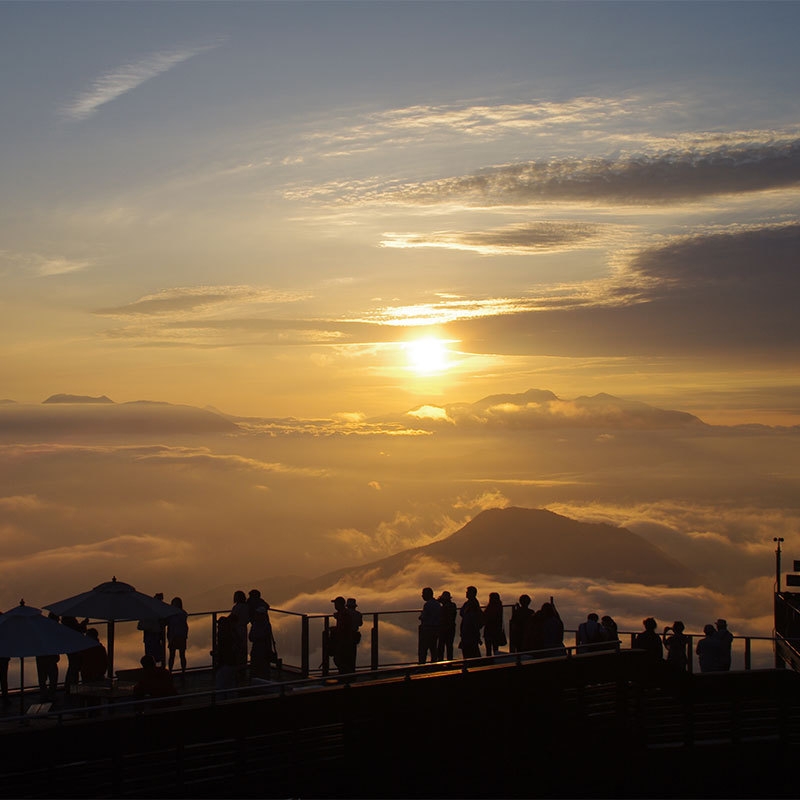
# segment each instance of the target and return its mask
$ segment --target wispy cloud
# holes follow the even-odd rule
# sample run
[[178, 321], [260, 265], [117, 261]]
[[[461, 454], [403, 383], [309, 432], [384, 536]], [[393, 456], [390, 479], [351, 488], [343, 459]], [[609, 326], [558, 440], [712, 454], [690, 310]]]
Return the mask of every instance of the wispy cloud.
[[92, 261], [87, 259], [73, 258], [62, 256], [48, 256], [35, 253], [17, 253], [0, 250], [0, 263], [8, 263], [12, 269], [20, 269], [41, 277], [49, 277], [83, 271], [92, 266]]
[[524, 206], [557, 203], [627, 205], [689, 202], [714, 196], [741, 194], [796, 186], [800, 181], [800, 140], [795, 132], [779, 134], [772, 131], [753, 132], [748, 141], [739, 132], [726, 137], [679, 137], [662, 143], [662, 149], [604, 157], [566, 158], [558, 157], [496, 165], [473, 173], [416, 182], [342, 182], [295, 190], [293, 196], [354, 204], [453, 205], [472, 207]]
[[474, 252], [483, 255], [510, 254], [525, 254], [533, 252], [555, 252], [589, 246], [597, 246], [601, 229], [600, 225], [574, 222], [545, 221], [533, 223], [523, 223], [485, 231], [437, 231], [430, 233], [385, 233], [380, 246], [394, 248], [440, 248]]
[[82, 92], [73, 100], [62, 108], [62, 113], [71, 119], [80, 120], [90, 117], [102, 106], [137, 88], [147, 81], [163, 73], [197, 55], [217, 47], [221, 42], [206, 44], [153, 53], [139, 60], [126, 64], [115, 70], [105, 73], [93, 81], [88, 89]]
[[171, 316], [181, 318], [186, 315], [254, 304], [278, 304], [298, 301], [308, 296], [290, 292], [282, 292], [242, 285], [214, 285], [210, 286], [176, 287], [162, 290], [142, 297], [128, 304], [110, 308], [98, 309], [95, 313], [102, 316], [129, 317]]

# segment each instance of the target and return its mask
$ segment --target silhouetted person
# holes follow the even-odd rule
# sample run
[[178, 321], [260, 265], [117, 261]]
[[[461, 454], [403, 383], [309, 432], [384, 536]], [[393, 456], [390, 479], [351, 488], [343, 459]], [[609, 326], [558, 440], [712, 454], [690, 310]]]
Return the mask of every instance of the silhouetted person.
[[418, 629], [418, 664], [425, 664], [429, 652], [431, 662], [436, 662], [438, 658], [438, 640], [442, 611], [440, 603], [434, 597], [434, 593], [432, 587], [424, 587], [421, 594], [424, 604], [419, 619], [420, 623]]
[[566, 654], [566, 650], [563, 642], [564, 626], [556, 607], [552, 597], [551, 601], [543, 604], [539, 613], [541, 616], [542, 642], [543, 649], [556, 652], [547, 652], [547, 656]]
[[236, 684], [236, 678], [239, 668], [239, 653], [237, 649], [236, 637], [230, 617], [218, 617], [217, 622], [217, 642], [211, 653], [214, 670], [214, 689], [232, 689]]
[[602, 628], [604, 645], [601, 649], [608, 650], [617, 650], [619, 646], [618, 626], [612, 617], [608, 615], [604, 615], [600, 620]]
[[657, 622], [653, 617], [647, 617], [642, 623], [645, 630], [636, 635], [633, 644], [633, 648], [642, 650], [646, 652], [649, 664], [661, 663], [663, 660], [663, 646], [661, 638], [656, 632]]
[[450, 591], [443, 591], [438, 599], [441, 609], [441, 618], [438, 639], [438, 645], [437, 656], [440, 661], [445, 659], [452, 660], [454, 653], [454, 643], [456, 627], [456, 620], [458, 613], [458, 609], [456, 605], [452, 600]]
[[256, 607], [255, 614], [250, 628], [249, 639], [251, 643], [250, 660], [251, 670], [256, 677], [269, 678], [269, 666], [273, 656], [274, 648], [274, 641], [273, 632], [269, 615], [269, 604], [264, 602]]
[[[78, 684], [80, 673], [81, 651], [77, 652], [67, 654], [68, 664], [66, 673], [64, 679], [64, 688], [65, 694], [71, 694], [72, 688]], [[88, 620], [84, 620], [80, 622], [73, 616], [63, 616], [60, 623], [77, 632], [85, 635]]]
[[355, 671], [357, 659], [357, 649], [362, 637], [360, 629], [363, 624], [363, 616], [357, 607], [357, 602], [355, 598], [347, 598], [346, 603], [346, 610], [350, 615], [353, 628], [352, 661], [353, 667], [353, 671]]
[[[145, 655], [151, 655], [157, 664], [163, 664], [165, 660], [165, 620], [160, 618], [150, 618], [140, 620], [137, 626], [139, 630], [143, 631], [143, 640]], [[159, 592], [154, 595], [154, 599], [162, 601], [164, 596], [162, 592]]]
[[[35, 658], [37, 671], [37, 675], [40, 692], [40, 702], [43, 703], [54, 700], [56, 694], [58, 682], [58, 664], [61, 657], [57, 654], [40, 655]], [[56, 613], [50, 612], [47, 617], [56, 622], [60, 621]]]
[[598, 649], [597, 645], [605, 640], [603, 628], [600, 623], [598, 614], [594, 613], [588, 613], [586, 621], [579, 624], [576, 634], [577, 653], [593, 652]]
[[186, 665], [186, 654], [188, 635], [188, 615], [183, 609], [182, 598], [174, 597], [171, 602], [172, 606], [180, 610], [181, 614], [175, 614], [167, 618], [166, 631], [169, 655], [168, 660], [169, 672], [173, 671], [176, 652], [179, 657], [182, 677], [185, 677]]
[[477, 598], [477, 588], [469, 585], [466, 590], [466, 601], [460, 609], [461, 622], [460, 629], [461, 640], [459, 645], [464, 658], [475, 658], [480, 656], [481, 632], [483, 625], [483, 612]]
[[530, 608], [531, 600], [530, 595], [524, 594], [519, 597], [518, 602], [513, 607], [509, 624], [509, 643], [511, 652], [524, 652], [530, 648], [526, 646], [531, 643], [531, 634], [530, 630], [534, 614], [534, 611]]
[[134, 687], [133, 693], [136, 698], [162, 698], [175, 697], [177, 693], [170, 672], [162, 666], [157, 666], [155, 661], [151, 656], [145, 655], [140, 660], [142, 670], [139, 680]]
[[708, 624], [704, 626], [704, 637], [698, 641], [696, 648], [701, 673], [720, 671], [722, 670], [722, 643], [717, 635], [717, 630], [713, 624]]
[[[685, 627], [683, 622], [679, 620], [674, 622], [672, 627], [665, 627], [663, 635], [664, 644], [667, 654], [666, 660], [668, 665], [674, 670], [678, 672], [686, 672], [688, 667], [688, 650], [689, 638], [684, 632]], [[672, 631], [671, 635], [667, 634]]]
[[730, 671], [732, 657], [731, 655], [733, 636], [727, 628], [727, 621], [724, 619], [718, 619], [716, 623], [717, 636], [720, 643], [720, 669], [723, 671]]
[[349, 674], [355, 672], [354, 653], [354, 636], [353, 619], [347, 610], [345, 598], [338, 595], [332, 602], [335, 608], [334, 617], [336, 623], [329, 633], [329, 648], [335, 664], [340, 674]]
[[259, 608], [265, 607], [269, 610], [269, 605], [263, 598], [260, 590], [256, 589], [251, 589], [248, 593], [247, 600], [246, 600], [248, 608], [248, 619], [251, 624], [255, 619], [256, 613]]
[[81, 678], [83, 682], [94, 682], [103, 680], [108, 668], [108, 660], [105, 646], [99, 640], [99, 634], [96, 628], [89, 628], [86, 632], [86, 636], [96, 642], [96, 645], [82, 651], [80, 667]]
[[250, 609], [247, 603], [247, 598], [242, 590], [238, 590], [234, 592], [233, 601], [233, 606], [229, 615], [229, 619], [234, 639], [237, 657], [237, 662], [240, 668], [245, 667], [247, 663], [248, 641], [248, 626], [250, 619]]
[[489, 657], [498, 653], [500, 647], [506, 645], [506, 639], [504, 630], [503, 607], [500, 595], [496, 592], [491, 592], [489, 596], [489, 600], [484, 610], [484, 627], [483, 634], [486, 650], [486, 655]]

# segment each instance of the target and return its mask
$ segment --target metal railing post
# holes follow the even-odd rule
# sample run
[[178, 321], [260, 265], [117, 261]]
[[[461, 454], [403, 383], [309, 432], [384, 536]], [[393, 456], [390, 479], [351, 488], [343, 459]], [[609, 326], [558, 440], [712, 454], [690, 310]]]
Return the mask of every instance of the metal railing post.
[[751, 670], [751, 639], [749, 636], [745, 638], [744, 666], [745, 670]]
[[329, 676], [329, 656], [328, 647], [329, 639], [330, 621], [329, 616], [326, 615], [324, 619], [324, 626], [322, 634], [322, 661], [321, 665], [323, 678]]
[[371, 632], [371, 670], [377, 670], [379, 667], [379, 613], [375, 612], [373, 615], [373, 624]]
[[691, 674], [694, 672], [694, 656], [693, 635], [689, 634], [688, 636], [687, 649], [687, 661], [688, 673]]
[[309, 621], [308, 615], [303, 614], [301, 620], [301, 673], [305, 678], [309, 677], [310, 671], [310, 643], [309, 638], [310, 634]]

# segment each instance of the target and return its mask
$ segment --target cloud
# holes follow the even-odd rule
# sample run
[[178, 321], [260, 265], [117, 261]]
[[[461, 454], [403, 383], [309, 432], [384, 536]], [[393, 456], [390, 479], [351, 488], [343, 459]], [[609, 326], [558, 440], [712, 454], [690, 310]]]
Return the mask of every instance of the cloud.
[[93, 266], [93, 262], [89, 259], [73, 258], [62, 256], [47, 256], [36, 253], [15, 253], [10, 251], [0, 250], [0, 260], [9, 264], [14, 270], [21, 269], [40, 277], [48, 277], [68, 274], [87, 270]]
[[306, 141], [329, 148], [334, 147], [336, 155], [348, 155], [354, 152], [363, 152], [367, 146], [374, 147], [377, 143], [403, 145], [423, 138], [427, 141], [458, 138], [462, 140], [493, 140], [503, 136], [536, 134], [541, 137], [569, 126], [581, 126], [583, 130], [600, 126], [619, 118], [625, 119], [635, 112], [646, 113], [637, 98], [579, 97], [563, 101], [546, 100], [514, 103], [475, 102], [462, 104], [418, 105], [365, 114], [354, 124], [349, 120], [327, 121], [326, 130], [307, 135]]
[[525, 254], [537, 252], [556, 252], [590, 246], [597, 246], [603, 228], [595, 224], [572, 222], [548, 221], [542, 222], [517, 224], [486, 231], [439, 231], [428, 234], [385, 233], [380, 246], [400, 249], [429, 247], [476, 252], [483, 255], [510, 254]]
[[253, 304], [278, 304], [295, 302], [305, 299], [308, 295], [291, 292], [284, 292], [248, 286], [235, 286], [215, 285], [211, 286], [177, 287], [163, 290], [142, 297], [130, 303], [121, 306], [95, 310], [98, 315], [117, 317], [150, 317], [173, 316], [179, 318]]
[[487, 313], [469, 316], [453, 314], [442, 334], [459, 341], [461, 351], [477, 353], [589, 357], [708, 355], [737, 359], [740, 367], [744, 358], [783, 361], [795, 357], [800, 340], [800, 328], [795, 324], [797, 291], [800, 287], [800, 274], [796, 267], [796, 254], [800, 245], [800, 223], [765, 226], [734, 226], [704, 230], [687, 236], [664, 237], [650, 246], [616, 255], [613, 275], [577, 287], [559, 286], [548, 296], [501, 300], [500, 313], [492, 313], [492, 300], [479, 301]]
[[520, 206], [560, 203], [627, 205], [689, 202], [717, 195], [729, 195], [792, 187], [800, 183], [800, 138], [775, 136], [772, 141], [733, 142], [710, 147], [678, 148], [658, 152], [612, 157], [563, 158], [498, 165], [472, 174], [405, 184], [357, 188], [341, 196], [344, 203], [386, 203], [416, 205], [457, 204], [476, 207]]
[[143, 58], [106, 73], [94, 80], [88, 89], [80, 93], [77, 97], [62, 108], [62, 112], [65, 116], [75, 120], [83, 120], [93, 115], [102, 106], [137, 88], [149, 80], [165, 72], [195, 56], [219, 46], [218, 43], [179, 48], [150, 54]]

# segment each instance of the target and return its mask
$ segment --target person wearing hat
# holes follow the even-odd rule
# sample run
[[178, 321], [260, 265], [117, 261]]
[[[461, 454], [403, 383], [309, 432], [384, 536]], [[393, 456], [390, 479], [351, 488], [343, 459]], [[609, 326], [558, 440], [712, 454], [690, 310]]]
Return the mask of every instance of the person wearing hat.
[[438, 642], [438, 660], [453, 660], [454, 641], [456, 628], [456, 621], [458, 610], [456, 605], [452, 600], [450, 591], [443, 591], [437, 600], [441, 607], [441, 612]]

